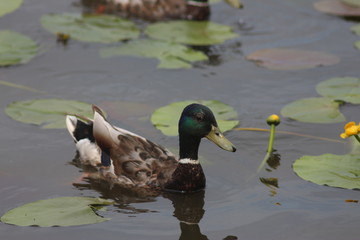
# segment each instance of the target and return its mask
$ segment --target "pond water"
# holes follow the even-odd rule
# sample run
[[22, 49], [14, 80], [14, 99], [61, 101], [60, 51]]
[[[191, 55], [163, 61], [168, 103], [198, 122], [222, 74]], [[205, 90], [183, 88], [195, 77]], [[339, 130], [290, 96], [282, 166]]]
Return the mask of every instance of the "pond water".
[[[356, 23], [316, 11], [312, 6], [314, 0], [260, 0], [244, 1], [245, 8], [241, 10], [232, 9], [222, 2], [213, 6], [212, 21], [232, 26], [241, 36], [237, 39], [210, 48], [212, 62], [196, 64], [194, 68], [186, 70], [166, 70], [156, 69], [156, 60], [128, 57], [101, 59], [98, 53], [103, 44], [73, 41], [66, 47], [57, 44], [55, 38], [41, 27], [39, 20], [43, 14], [82, 11], [70, 0], [59, 1], [25, 0], [23, 6], [15, 12], [0, 18], [0, 29], [8, 29], [20, 32], [29, 36], [40, 44], [42, 52], [27, 64], [0, 69], [0, 80], [21, 84], [47, 92], [42, 94], [4, 86], [0, 86], [0, 107], [2, 111], [10, 102], [39, 98], [59, 98], [79, 100], [100, 105], [110, 110], [109, 101], [138, 102], [145, 110], [140, 114], [131, 117], [117, 109], [117, 113], [108, 112], [110, 121], [172, 149], [177, 149], [177, 138], [164, 136], [150, 124], [149, 115], [154, 109], [172, 102], [191, 99], [216, 99], [231, 105], [239, 114], [240, 126], [266, 128], [265, 118], [272, 113], [279, 114], [282, 107], [290, 102], [301, 98], [318, 96], [315, 90], [316, 84], [329, 78], [347, 76], [359, 77], [360, 52], [354, 49], [353, 43], [360, 39], [348, 30]], [[227, 137], [239, 148], [236, 153], [225, 152], [206, 140], [201, 143], [200, 154], [205, 160], [203, 166], [207, 179], [206, 191], [190, 195], [168, 194], [151, 198], [143, 198], [82, 181], [81, 171], [70, 163], [75, 155], [75, 147], [66, 130], [45, 130], [35, 126], [14, 122], [0, 110], [0, 145], [1, 150], [0, 173], [0, 215], [10, 209], [32, 201], [64, 196], [87, 196], [102, 197], [116, 200], [116, 204], [100, 214], [112, 220], [100, 224], [63, 228], [18, 227], [0, 223], [1, 239], [127, 239], [223, 239], [228, 236], [235, 236], [239, 239], [355, 239], [359, 234], [360, 213], [358, 204], [344, 202], [348, 199], [359, 199], [360, 195], [358, 191], [320, 186], [300, 179], [292, 170], [292, 162], [303, 155], [319, 155], [324, 153], [345, 154], [350, 148], [346, 143], [327, 141], [282, 134], [276, 134], [275, 145], [279, 159], [259, 173], [255, 173], [267, 149], [268, 133], [236, 130], [228, 132]], [[328, 52], [341, 57], [341, 62], [333, 66], [294, 71], [276, 71], [258, 67], [245, 59], [246, 55], [256, 50], [274, 47], [287, 47]], [[343, 124], [309, 124], [283, 119], [278, 129], [339, 140]], [[349, 104], [341, 108], [348, 120], [360, 121], [359, 106]], [[278, 187], [265, 184], [263, 178], [278, 178]]]

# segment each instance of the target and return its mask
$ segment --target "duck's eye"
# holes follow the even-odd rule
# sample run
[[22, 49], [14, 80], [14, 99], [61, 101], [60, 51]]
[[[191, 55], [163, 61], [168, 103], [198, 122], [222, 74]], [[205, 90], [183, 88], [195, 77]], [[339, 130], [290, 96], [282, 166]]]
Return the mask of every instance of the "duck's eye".
[[199, 113], [195, 115], [195, 119], [199, 122], [203, 121], [204, 117], [204, 115], [200, 113]]

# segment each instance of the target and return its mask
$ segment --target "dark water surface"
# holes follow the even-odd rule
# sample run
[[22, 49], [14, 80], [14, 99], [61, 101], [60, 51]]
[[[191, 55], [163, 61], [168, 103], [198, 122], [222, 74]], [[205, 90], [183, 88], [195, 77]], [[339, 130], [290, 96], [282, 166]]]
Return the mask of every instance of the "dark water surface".
[[[30, 36], [39, 43], [43, 51], [28, 64], [0, 69], [0, 80], [26, 85], [47, 92], [43, 95], [5, 86], [0, 87], [0, 106], [2, 110], [13, 101], [53, 97], [78, 100], [106, 106], [105, 101], [125, 101], [142, 103], [145, 107], [144, 114], [135, 118], [109, 113], [110, 121], [173, 149], [177, 149], [177, 139], [164, 136], [152, 126], [148, 119], [150, 111], [174, 101], [193, 99], [217, 99], [230, 105], [238, 111], [242, 127], [266, 127], [264, 120], [269, 114], [278, 113], [284, 105], [300, 98], [317, 96], [315, 85], [321, 81], [334, 77], [350, 76], [359, 77], [360, 52], [354, 49], [353, 43], [359, 39], [348, 30], [356, 23], [317, 12], [312, 6], [313, 0], [260, 0], [244, 1], [245, 9], [240, 12], [221, 3], [213, 6], [212, 21], [233, 26], [241, 37], [210, 49], [214, 61], [209, 64], [203, 63], [190, 70], [156, 70], [156, 60], [128, 57], [101, 59], [97, 53], [104, 44], [82, 43], [74, 40], [66, 47], [56, 44], [55, 38], [40, 26], [39, 20], [42, 14], [80, 11], [71, 1], [26, 0], [19, 10], [0, 19], [0, 28], [14, 30]], [[70, 164], [75, 154], [75, 147], [66, 130], [47, 130], [13, 121], [0, 110], [0, 147], [1, 151], [0, 172], [0, 215], [10, 209], [32, 201], [63, 196], [90, 196], [116, 199], [117, 204], [101, 214], [105, 217], [111, 217], [111, 221], [93, 225], [63, 228], [18, 227], [0, 223], [0, 239], [185, 239], [222, 239], [228, 236], [236, 236], [240, 239], [357, 239], [360, 233], [359, 224], [360, 220], [359, 205], [355, 203], [346, 203], [345, 199], [359, 199], [360, 193], [356, 191], [319, 186], [300, 179], [292, 170], [292, 162], [303, 155], [317, 155], [325, 153], [343, 154], [349, 150], [349, 145], [281, 134], [277, 134], [275, 144], [280, 160], [267, 170], [256, 175], [256, 170], [266, 151], [268, 134], [256, 132], [232, 131], [226, 135], [239, 148], [236, 153], [226, 153], [204, 139], [199, 153], [207, 160], [203, 165], [207, 178], [207, 191], [189, 195], [167, 194], [154, 198], [141, 198], [105, 189], [79, 180], [81, 174], [79, 169]], [[334, 66], [296, 71], [273, 71], [258, 67], [245, 59], [246, 55], [256, 50], [270, 47], [288, 47], [329, 52], [341, 57], [341, 62]], [[283, 119], [279, 129], [335, 139], [339, 139], [343, 124], [307, 124]], [[346, 105], [342, 109], [348, 120], [360, 121], [359, 106]], [[268, 186], [261, 182], [259, 178], [278, 178], [278, 187]]]

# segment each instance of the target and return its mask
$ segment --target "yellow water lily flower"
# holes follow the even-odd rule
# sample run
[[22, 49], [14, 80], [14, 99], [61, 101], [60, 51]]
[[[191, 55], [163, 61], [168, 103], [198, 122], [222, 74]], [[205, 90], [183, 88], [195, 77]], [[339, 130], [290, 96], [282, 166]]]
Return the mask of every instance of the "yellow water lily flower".
[[358, 125], [355, 124], [355, 122], [351, 122], [347, 123], [344, 127], [344, 131], [345, 129], [344, 133], [341, 133], [340, 136], [341, 138], [345, 138], [344, 139], [349, 137], [352, 136], [359, 134], [360, 130], [360, 124]]

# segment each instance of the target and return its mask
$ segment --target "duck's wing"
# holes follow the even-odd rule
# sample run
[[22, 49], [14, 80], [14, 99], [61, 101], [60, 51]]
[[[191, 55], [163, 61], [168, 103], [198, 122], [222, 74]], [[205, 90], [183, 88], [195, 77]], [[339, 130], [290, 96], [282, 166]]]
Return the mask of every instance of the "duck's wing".
[[135, 185], [150, 185], [148, 184], [160, 185], [165, 181], [170, 178], [177, 164], [177, 158], [168, 150], [136, 134], [121, 128], [115, 127], [107, 122], [101, 110], [97, 107], [93, 106], [94, 111], [93, 130], [93, 135], [96, 143], [101, 150], [101, 160], [103, 166], [108, 166], [110, 170], [110, 174], [112, 174], [118, 178], [123, 180], [128, 183], [132, 183]]

